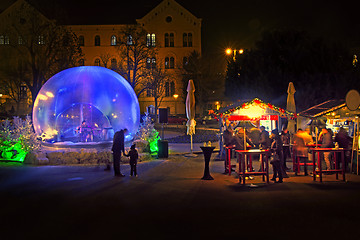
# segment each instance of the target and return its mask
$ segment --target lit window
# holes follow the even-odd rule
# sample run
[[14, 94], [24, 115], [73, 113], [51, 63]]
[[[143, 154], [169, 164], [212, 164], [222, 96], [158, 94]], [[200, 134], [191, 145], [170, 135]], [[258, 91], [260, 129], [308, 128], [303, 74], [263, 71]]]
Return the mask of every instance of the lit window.
[[175, 64], [175, 61], [173, 57], [170, 57], [170, 64], [169, 68], [173, 69]]
[[95, 66], [100, 66], [100, 59], [97, 58], [95, 61], [95, 65], [94, 63]]
[[0, 45], [9, 45], [10, 43], [9, 36], [5, 35], [1, 35], [0, 38]]
[[152, 35], [151, 33], [151, 46], [154, 47], [156, 46], [156, 40], [154, 32]]
[[165, 69], [169, 69], [169, 59], [167, 56], [165, 59]]
[[167, 33], [165, 33], [165, 47], [169, 47], [169, 34]]
[[84, 46], [84, 36], [80, 35], [82, 36], [79, 36], [78, 42], [79, 40], [79, 46]]
[[147, 58], [146, 63], [146, 68], [149, 69], [150, 69], [151, 65], [151, 58]]
[[152, 68], [156, 68], [156, 58], [152, 58], [151, 62]]
[[117, 44], [117, 40], [115, 35], [112, 35], [111, 38], [111, 45], [114, 46]]
[[44, 37], [43, 35], [39, 35], [38, 38], [38, 44], [40, 45], [44, 45], [45, 44]]
[[170, 47], [174, 47], [174, 33], [170, 33], [170, 40], [169, 38], [170, 43]]
[[18, 43], [19, 45], [23, 45], [24, 43], [23, 38], [20, 36], [18, 36]]
[[187, 43], [188, 41], [187, 38], [188, 40], [187, 35], [185, 32], [183, 35], [183, 47], [187, 47]]
[[131, 35], [128, 35], [127, 40], [127, 45], [133, 45], [133, 40]]
[[151, 46], [151, 35], [149, 34], [147, 34], [146, 41], [146, 46], [149, 47]]
[[95, 46], [100, 46], [100, 37], [101, 36], [97, 35], [95, 37]]
[[27, 87], [25, 85], [21, 85], [20, 88], [20, 98], [22, 99], [26, 99], [27, 97]]
[[146, 39], [146, 43], [147, 47], [155, 47], [156, 45], [156, 40], [154, 32], [153, 34], [147, 34]]

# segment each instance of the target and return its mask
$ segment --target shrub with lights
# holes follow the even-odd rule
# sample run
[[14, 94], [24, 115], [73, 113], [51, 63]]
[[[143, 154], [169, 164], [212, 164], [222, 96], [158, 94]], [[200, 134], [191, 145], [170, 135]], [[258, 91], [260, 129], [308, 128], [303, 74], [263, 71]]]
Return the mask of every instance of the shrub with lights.
[[145, 142], [145, 146], [141, 150], [145, 152], [156, 153], [158, 152], [158, 141], [160, 138], [159, 133], [156, 129], [155, 131], [154, 125], [152, 122], [151, 116], [147, 113], [145, 115], [142, 119], [143, 121], [140, 125], [139, 129], [136, 135], [135, 140], [138, 142], [142, 141]]
[[18, 117], [14, 117], [12, 121], [8, 120], [3, 121], [0, 126], [0, 161], [12, 161], [23, 162], [27, 154], [32, 151], [40, 149], [41, 145], [39, 140], [34, 131], [31, 120], [28, 115], [25, 120]]

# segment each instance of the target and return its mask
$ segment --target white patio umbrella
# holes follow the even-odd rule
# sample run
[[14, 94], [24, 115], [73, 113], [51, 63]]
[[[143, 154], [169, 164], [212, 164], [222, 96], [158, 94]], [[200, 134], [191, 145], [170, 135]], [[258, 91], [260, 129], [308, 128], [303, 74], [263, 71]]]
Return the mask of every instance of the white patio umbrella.
[[196, 124], [195, 117], [195, 95], [194, 97], [195, 87], [193, 81], [194, 80], [189, 80], [188, 84], [187, 89], [186, 108], [186, 113], [188, 120], [186, 125], [187, 127], [187, 135], [190, 135], [191, 139], [191, 144], [190, 148], [191, 150], [191, 155], [193, 152], [193, 146], [192, 139], [192, 135], [195, 134], [195, 128]]
[[[296, 91], [294, 86], [292, 82], [289, 82], [287, 93], [288, 93], [287, 100], [287, 105], [286, 110], [293, 113], [296, 113], [296, 108], [294, 95]], [[295, 128], [295, 120], [291, 119], [289, 119], [288, 124], [288, 130], [291, 134], [295, 134], [296, 129]]]

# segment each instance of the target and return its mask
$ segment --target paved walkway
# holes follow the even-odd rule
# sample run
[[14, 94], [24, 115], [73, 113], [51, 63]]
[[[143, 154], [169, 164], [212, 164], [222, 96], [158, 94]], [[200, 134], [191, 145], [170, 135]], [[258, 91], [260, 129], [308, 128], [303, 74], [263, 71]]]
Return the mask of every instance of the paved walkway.
[[346, 183], [335, 180], [334, 176], [325, 176], [324, 183], [313, 182], [311, 177], [300, 176], [296, 177], [292, 174], [281, 184], [264, 184], [259, 176], [248, 182], [259, 186], [255, 188], [240, 185], [235, 173], [230, 176], [223, 174], [223, 162], [211, 160], [210, 171], [215, 180], [211, 181], [200, 180], [203, 174], [204, 166], [203, 155], [193, 158], [189, 158], [179, 155], [172, 155], [167, 159], [162, 159], [149, 162], [140, 163], [138, 167], [139, 178], [129, 177], [129, 165], [122, 165], [122, 172], [126, 174], [126, 178], [115, 178], [112, 172], [103, 172], [103, 166], [81, 167], [82, 166], [0, 167], [0, 233], [2, 239], [30, 239], [34, 237], [53, 239], [146, 239], [154, 237], [158, 239], [231, 239], [235, 238], [248, 239], [268, 238], [273, 239], [327, 239], [343, 238], [357, 239], [360, 213], [360, 176], [349, 174]]
[[[188, 143], [169, 143], [169, 154], [189, 154], [191, 151], [191, 146], [190, 142]], [[184, 134], [179, 132], [168, 130], [164, 130], [164, 138], [165, 140], [171, 138], [172, 138], [183, 135]], [[202, 152], [200, 146], [202, 146], [205, 144], [203, 143], [193, 143], [193, 152], [197, 153], [201, 153]], [[212, 146], [216, 147], [215, 148], [215, 152], [219, 150], [219, 142], [212, 142]], [[162, 134], [161, 130], [160, 133], [161, 134]], [[172, 126], [175, 127], [176, 125]], [[184, 126], [179, 126], [182, 127]]]

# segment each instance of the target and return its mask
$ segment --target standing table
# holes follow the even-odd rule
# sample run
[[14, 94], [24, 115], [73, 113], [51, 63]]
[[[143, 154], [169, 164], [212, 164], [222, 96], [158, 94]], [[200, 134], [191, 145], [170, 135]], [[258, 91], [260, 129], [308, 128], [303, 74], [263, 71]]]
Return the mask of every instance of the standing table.
[[209, 168], [209, 164], [213, 150], [216, 148], [214, 147], [200, 147], [202, 150], [204, 155], [205, 165], [204, 174], [202, 178], [200, 179], [205, 180], [214, 180], [214, 179], [210, 174]]
[[234, 145], [229, 146], [225, 146], [224, 144], [225, 150], [225, 172], [226, 174], [228, 170], [229, 177], [231, 175], [231, 171], [232, 167], [231, 162], [231, 151], [236, 148], [235, 147]]
[[[344, 149], [342, 148], [337, 149], [335, 148], [311, 148], [313, 157], [313, 180], [316, 181], [316, 174], [319, 174], [320, 182], [322, 182], [322, 173], [336, 173], [336, 179], [338, 179], [338, 173], [342, 173], [343, 177], [343, 181], [345, 181], [345, 168], [346, 168], [345, 164], [344, 153]], [[335, 165], [335, 169], [329, 170], [322, 170], [320, 152], [329, 152], [333, 153]], [[336, 153], [341, 153], [341, 161], [342, 165], [340, 170], [338, 167]], [[317, 153], [317, 161], [318, 170], [316, 170], [315, 163], [315, 153]]]
[[[300, 166], [304, 166], [304, 175], [307, 176], [307, 166], [311, 166], [313, 165], [313, 161], [309, 162], [307, 160], [309, 159], [306, 157], [304, 157], [304, 162], [300, 162], [300, 156], [299, 158], [296, 154], [296, 150], [294, 150], [294, 157], [293, 161], [294, 167], [293, 166], [294, 170], [296, 176], [297, 175], [300, 173]], [[320, 144], [307, 144], [305, 145], [308, 149], [319, 147], [322, 145]]]
[[[244, 186], [245, 184], [245, 180], [246, 176], [255, 175], [261, 175], [264, 182], [265, 180], [265, 175], [266, 177], [266, 182], [269, 183], [269, 166], [268, 159], [270, 154], [270, 150], [269, 150], [250, 149], [252, 150], [234, 150], [238, 153], [239, 169], [239, 182], [241, 182], [241, 175], [242, 177], [242, 181]], [[250, 167], [252, 164], [252, 160], [251, 155], [260, 155], [260, 170], [262, 171], [257, 172], [253, 172], [251, 168], [249, 172], [246, 172], [245, 160], [248, 156]]]

